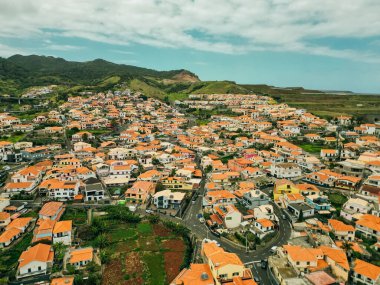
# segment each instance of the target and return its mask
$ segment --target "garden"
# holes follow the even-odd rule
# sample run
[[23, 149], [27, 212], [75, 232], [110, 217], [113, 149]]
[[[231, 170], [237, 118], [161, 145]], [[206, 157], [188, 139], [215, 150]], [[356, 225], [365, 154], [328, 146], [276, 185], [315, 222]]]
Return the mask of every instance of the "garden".
[[147, 220], [143, 220], [138, 216], [128, 211], [128, 208], [121, 206], [108, 206], [101, 210], [106, 214], [94, 218], [91, 226], [83, 225], [78, 230], [78, 235], [82, 242], [81, 246], [92, 246], [100, 249], [100, 256], [103, 266], [101, 284], [107, 285], [120, 284], [126, 285], [133, 284], [162, 285], [167, 284], [173, 280], [184, 266], [188, 265], [189, 257], [191, 254], [191, 248], [186, 238], [186, 230], [176, 224], [159, 221], [158, 217], [152, 216]]

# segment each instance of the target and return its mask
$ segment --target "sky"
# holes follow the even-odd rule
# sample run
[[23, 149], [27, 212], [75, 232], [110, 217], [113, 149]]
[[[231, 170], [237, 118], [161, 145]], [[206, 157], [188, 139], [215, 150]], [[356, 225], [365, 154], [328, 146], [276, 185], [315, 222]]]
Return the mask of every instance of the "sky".
[[380, 0], [372, 0], [227, 0], [116, 0], [112, 1], [88, 0], [0, 0], [0, 57], [8, 57], [14, 54], [28, 54], [49, 55], [77, 61], [86, 61], [100, 58], [114, 62], [164, 70], [185, 68], [195, 73], [203, 80], [232, 80], [240, 83], [267, 84], [284, 87], [295, 86], [325, 90], [350, 90], [355, 92], [380, 93]]

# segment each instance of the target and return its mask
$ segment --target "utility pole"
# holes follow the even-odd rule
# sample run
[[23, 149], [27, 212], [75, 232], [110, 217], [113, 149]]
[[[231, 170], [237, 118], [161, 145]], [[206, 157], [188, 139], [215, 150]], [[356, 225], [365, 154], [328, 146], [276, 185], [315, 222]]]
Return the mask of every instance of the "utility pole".
[[248, 252], [248, 248], [247, 235], [247, 231], [245, 236], [246, 242], [246, 254]]

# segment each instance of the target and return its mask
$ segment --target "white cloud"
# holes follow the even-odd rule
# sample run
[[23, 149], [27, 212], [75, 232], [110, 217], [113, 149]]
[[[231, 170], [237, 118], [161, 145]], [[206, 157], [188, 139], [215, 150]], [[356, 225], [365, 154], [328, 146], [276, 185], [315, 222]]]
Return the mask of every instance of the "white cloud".
[[4, 45], [0, 43], [0, 57], [6, 57], [4, 58], [11, 56], [15, 54], [20, 54], [25, 55], [29, 53], [29, 52], [26, 51], [21, 49], [16, 48], [6, 45]]
[[50, 50], [61, 51], [74, 51], [79, 50], [84, 48], [81, 46], [67, 45], [63, 45], [50, 43], [43, 48]]
[[[337, 1], [327, 0], [312, 1], [308, 0], [257, 0], [253, 1], [241, 0], [145, 0], [113, 1], [109, 4], [99, 0], [76, 1], [72, 0], [59, 1], [55, 0], [20, 0], [16, 1], [0, 0], [0, 37], [46, 37], [51, 34], [75, 37], [121, 45], [136, 43], [161, 47], [176, 48], [184, 47], [199, 50], [232, 54], [260, 50], [291, 51], [368, 61], [375, 55], [354, 48], [343, 50], [326, 45], [316, 45], [314, 40], [332, 38], [350, 38], [359, 40], [367, 38], [380, 36], [380, 1], [376, 0]], [[374, 56], [380, 58], [379, 53]]]

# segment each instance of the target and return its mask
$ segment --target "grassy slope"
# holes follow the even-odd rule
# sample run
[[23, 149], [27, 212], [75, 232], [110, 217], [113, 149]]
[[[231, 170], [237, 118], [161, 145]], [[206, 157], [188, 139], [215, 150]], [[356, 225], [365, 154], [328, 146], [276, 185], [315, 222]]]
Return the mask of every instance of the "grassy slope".
[[[310, 112], [319, 116], [326, 117], [331, 117], [339, 115], [354, 115], [358, 116], [369, 115], [379, 115], [380, 105], [380, 96], [364, 95], [358, 95], [354, 94], [350, 95], [345, 95], [329, 94], [314, 90], [306, 90], [302, 88], [286, 89], [282, 89], [272, 88], [266, 85], [242, 85], [246, 88], [257, 93], [270, 95], [279, 102], [284, 102], [293, 107], [304, 108]], [[362, 104], [362, 106], [358, 106], [358, 104]]]
[[158, 88], [152, 86], [138, 79], [133, 79], [129, 84], [132, 89], [138, 91], [142, 92], [147, 96], [162, 99], [165, 97], [165, 92], [164, 92]]

